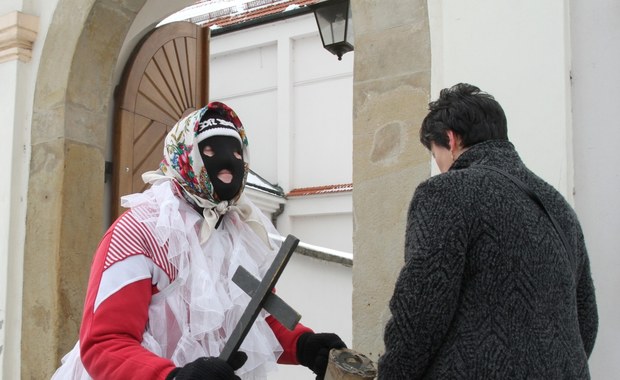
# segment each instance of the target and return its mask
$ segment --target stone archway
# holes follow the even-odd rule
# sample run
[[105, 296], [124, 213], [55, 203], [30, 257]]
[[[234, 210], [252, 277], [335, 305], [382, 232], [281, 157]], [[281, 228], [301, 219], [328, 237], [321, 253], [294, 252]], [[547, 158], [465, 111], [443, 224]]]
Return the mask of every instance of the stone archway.
[[[28, 188], [22, 315], [21, 372], [23, 380], [49, 378], [57, 366], [61, 357], [75, 341], [79, 328], [84, 291], [92, 253], [103, 232], [104, 152], [110, 114], [108, 107], [114, 91], [113, 74], [121, 46], [131, 23], [148, 0], [59, 0], [46, 38], [35, 90], [31, 137], [32, 149]], [[353, 2], [356, 39], [354, 82], [353, 176], [354, 182], [354, 249], [355, 255], [353, 316], [354, 346], [374, 358], [381, 352], [382, 323], [386, 320], [386, 307], [394, 279], [402, 261], [404, 218], [412, 187], [429, 174], [428, 155], [417, 145], [417, 127], [425, 111], [430, 91], [430, 43], [426, 0], [401, 0], [387, 8], [379, 2]], [[386, 143], [395, 132], [400, 138], [396, 144]], [[402, 189], [399, 193], [389, 189]]]
[[[29, 174], [22, 313], [21, 372], [23, 379], [38, 379], [49, 378], [59, 363], [60, 359], [75, 343], [79, 329], [84, 295], [92, 254], [104, 230], [104, 154], [110, 117], [109, 106], [114, 90], [113, 78], [120, 50], [133, 20], [148, 0], [117, 1], [113, 0], [59, 0], [45, 42], [35, 90], [32, 126], [32, 154]], [[180, 10], [189, 1], [177, 3]]]

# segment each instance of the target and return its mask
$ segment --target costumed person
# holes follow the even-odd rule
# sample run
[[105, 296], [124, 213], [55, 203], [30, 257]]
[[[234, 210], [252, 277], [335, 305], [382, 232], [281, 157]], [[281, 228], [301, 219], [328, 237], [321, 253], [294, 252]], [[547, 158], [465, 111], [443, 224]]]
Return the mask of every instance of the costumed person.
[[268, 234], [278, 234], [271, 223], [243, 192], [249, 168], [246, 133], [234, 111], [223, 103], [213, 102], [179, 121], [165, 137], [164, 158], [158, 171], [144, 173], [143, 179], [152, 186], [146, 191], [122, 197], [122, 205], [128, 209], [112, 225], [102, 239], [93, 260], [78, 342], [72, 351], [63, 358], [63, 363], [51, 379], [114, 379], [199, 380], [265, 379], [278, 363], [305, 365], [322, 380], [326, 369], [329, 349], [347, 347], [334, 333], [316, 333], [300, 323], [291, 332], [263, 309], [237, 352], [227, 362], [217, 358], [251, 298], [232, 282], [234, 272], [240, 265], [258, 278], [262, 278], [277, 253], [280, 243], [270, 238]]
[[577, 215], [559, 192], [528, 169], [507, 137], [507, 121], [502, 107], [492, 96], [469, 84], [459, 84], [441, 91], [439, 99], [429, 104], [430, 111], [421, 124], [420, 141], [431, 152], [442, 174], [430, 178], [418, 186], [409, 207], [404, 250], [405, 263], [397, 280], [390, 304], [391, 317], [384, 331], [385, 351], [378, 361], [378, 376], [380, 380], [421, 379], [589, 379], [588, 359], [593, 349], [598, 327], [597, 307], [586, 246]]

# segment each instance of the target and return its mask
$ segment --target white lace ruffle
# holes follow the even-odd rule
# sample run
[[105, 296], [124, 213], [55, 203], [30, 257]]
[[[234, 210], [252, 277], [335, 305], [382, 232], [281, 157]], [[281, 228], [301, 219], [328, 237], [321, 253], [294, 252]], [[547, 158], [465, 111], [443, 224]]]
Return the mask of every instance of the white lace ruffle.
[[55, 371], [50, 380], [92, 380], [81, 362], [80, 353], [79, 340], [72, 350], [63, 357], [61, 361], [62, 365]]
[[[123, 197], [122, 206], [131, 208], [132, 215], [140, 222], [145, 224], [154, 235], [159, 245], [168, 244], [168, 259], [177, 270], [176, 279], [152, 298], [149, 310], [149, 322], [143, 337], [142, 345], [157, 355], [171, 359], [179, 367], [205, 355], [218, 357], [251, 298], [232, 282], [232, 276], [240, 265], [258, 278], [262, 278], [276, 254], [281, 243], [271, 239], [269, 247], [255, 231], [257, 226], [251, 226], [240, 218], [239, 213], [231, 211], [226, 214], [217, 230], [211, 231], [209, 239], [201, 244], [199, 235], [205, 221], [188, 203], [174, 195], [171, 182], [157, 183], [144, 192]], [[267, 314], [262, 311], [239, 349], [248, 355], [248, 361], [235, 373], [245, 380], [266, 379], [267, 373], [277, 369], [276, 361], [282, 352], [282, 348], [265, 320]], [[259, 221], [267, 233], [278, 235], [275, 228], [256, 206], [244, 198], [244, 205], [250, 205], [254, 224]], [[63, 367], [81, 366], [78, 346], [76, 354], [67, 354]], [[56, 378], [85, 380], [89, 377], [56, 377]]]
[[[154, 234], [160, 245], [168, 242], [168, 259], [177, 270], [177, 277], [168, 287], [153, 297], [149, 310], [149, 324], [142, 344], [150, 350], [171, 360], [181, 366], [202, 356], [218, 356], [235, 327], [250, 299], [241, 289], [232, 282], [232, 277], [238, 266], [242, 266], [258, 278], [262, 278], [277, 252], [266, 245], [256, 233], [233, 211], [226, 214], [217, 230], [212, 231], [207, 241], [201, 245], [199, 236], [204, 219], [185, 202], [174, 195], [170, 182], [163, 182], [142, 193], [123, 198], [123, 205], [132, 209], [133, 216], [148, 227]], [[276, 369], [276, 361], [283, 350], [265, 320], [266, 313], [262, 311], [239, 349], [248, 354], [248, 360], [236, 373], [243, 379], [264, 379], [267, 373]], [[255, 206], [245, 200], [253, 209], [252, 216], [258, 216], [267, 232], [276, 233], [275, 229]], [[278, 243], [273, 241], [270, 246], [279, 247]]]

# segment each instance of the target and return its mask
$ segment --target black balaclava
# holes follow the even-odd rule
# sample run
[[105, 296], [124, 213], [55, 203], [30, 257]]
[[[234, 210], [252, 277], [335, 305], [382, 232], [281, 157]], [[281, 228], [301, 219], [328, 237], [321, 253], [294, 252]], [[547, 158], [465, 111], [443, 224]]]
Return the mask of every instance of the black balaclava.
[[218, 200], [231, 200], [237, 196], [241, 189], [243, 183], [245, 172], [242, 147], [238, 139], [232, 136], [216, 135], [207, 138], [199, 143], [200, 154], [207, 172], [207, 174], [213, 185], [214, 194]]

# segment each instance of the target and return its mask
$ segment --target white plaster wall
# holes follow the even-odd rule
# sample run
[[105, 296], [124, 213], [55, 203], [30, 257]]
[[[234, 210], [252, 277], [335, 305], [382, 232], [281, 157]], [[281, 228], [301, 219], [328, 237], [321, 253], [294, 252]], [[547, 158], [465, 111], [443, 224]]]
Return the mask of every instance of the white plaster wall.
[[351, 182], [352, 168], [351, 118], [352, 114], [352, 54], [345, 55], [341, 61], [323, 49], [313, 15], [308, 14], [283, 21], [218, 36], [212, 37], [211, 50], [210, 98], [228, 103], [237, 110], [248, 130], [251, 147], [252, 168], [269, 181], [278, 184], [286, 191], [301, 187], [321, 186]]
[[343, 227], [351, 224], [351, 213], [339, 213], [331, 212], [327, 214], [318, 216], [314, 214], [306, 216], [292, 216], [291, 228], [300, 236], [304, 236], [304, 242], [313, 245], [318, 245], [319, 243], [324, 247], [348, 253], [352, 253], [352, 238], [351, 231]]
[[42, 50], [47, 32], [57, 0], [22, 1], [18, 0], [2, 0], [0, 4], [0, 16], [16, 11], [39, 17], [38, 33], [32, 49], [32, 57], [29, 62], [11, 61], [0, 63], [0, 113], [1, 117], [0, 138], [4, 147], [0, 153], [0, 159], [4, 164], [4, 176], [10, 185], [0, 187], [0, 322], [0, 347], [0, 379], [18, 379], [20, 371], [20, 352], [23, 279], [23, 259], [26, 216], [26, 204], [30, 151], [30, 130], [34, 91]]
[[620, 307], [617, 296], [620, 292], [620, 256], [617, 251], [620, 246], [620, 202], [618, 196], [620, 185], [620, 171], [617, 166], [617, 143], [620, 139], [620, 127], [617, 112], [620, 99], [618, 92], [620, 85], [620, 27], [620, 3], [615, 0], [593, 0], [587, 1], [571, 0], [572, 65], [573, 83], [572, 93], [575, 164], [575, 209], [581, 221], [591, 261], [591, 267], [597, 294], [599, 317], [599, 332], [590, 363], [592, 379], [608, 379], [617, 378], [620, 371]]
[[[291, 188], [299, 188], [348, 183], [352, 183], [352, 102], [353, 80], [353, 53], [345, 54], [340, 61], [333, 55], [324, 49], [315, 26], [315, 34], [295, 40], [294, 47], [292, 76], [293, 88], [293, 116], [291, 128], [293, 132], [291, 145], [294, 167]], [[314, 21], [314, 16], [309, 15], [310, 20]]]
[[[461, 82], [469, 82], [494, 95], [504, 108], [508, 119], [509, 136], [527, 165], [561, 192], [575, 207], [582, 224], [590, 256], [600, 318], [599, 334], [590, 362], [592, 379], [615, 378], [620, 371], [620, 363], [616, 360], [620, 352], [620, 307], [616, 301], [620, 283], [617, 273], [620, 268], [620, 259], [616, 252], [620, 242], [620, 205], [617, 194], [620, 184], [620, 175], [615, 164], [615, 144], [620, 138], [620, 130], [615, 112], [619, 99], [617, 90], [620, 86], [620, 46], [617, 42], [620, 38], [620, 4], [614, 0], [572, 1], [561, 0], [540, 2], [535, 0], [500, 2], [489, 0], [473, 0], [466, 2], [456, 0], [428, 1], [431, 26], [432, 58], [432, 99], [437, 98], [440, 89]], [[570, 82], [571, 67], [573, 76], [572, 89]]]
[[[11, 228], [11, 214], [12, 188], [9, 186], [4, 186], [0, 188], [0, 221], [0, 361], [3, 361], [5, 354], [5, 331], [7, 331], [6, 322], [8, 290], [10, 286], [8, 277], [10, 272], [9, 260], [11, 249], [10, 232]], [[0, 89], [0, 115], [3, 115], [0, 130], [0, 141], [5, 142], [9, 149], [2, 149], [0, 152], [0, 161], [11, 163], [13, 152], [15, 148], [13, 142], [15, 123], [15, 93], [17, 78], [17, 61], [11, 61], [0, 64], [0, 76], [3, 80], [3, 85]], [[8, 178], [12, 177], [12, 165], [8, 165]]]
[[504, 109], [508, 120], [508, 135], [527, 166], [546, 180], [572, 202], [572, 143], [570, 131], [570, 90], [569, 85], [568, 6], [566, 0], [543, 1], [533, 0], [511, 1], [479, 0], [462, 1], [458, 0], [428, 1], [431, 34], [432, 72], [431, 98], [436, 99], [441, 89], [462, 82], [470, 83], [495, 96]]
[[292, 233], [297, 236], [302, 237], [304, 242], [312, 245], [324, 247], [348, 253], [352, 253], [352, 206], [350, 193], [336, 193], [334, 194], [316, 195], [308, 197], [292, 197], [288, 199], [285, 211], [288, 218], [280, 218], [278, 222], [278, 229], [283, 234]]

